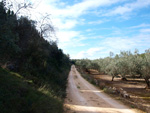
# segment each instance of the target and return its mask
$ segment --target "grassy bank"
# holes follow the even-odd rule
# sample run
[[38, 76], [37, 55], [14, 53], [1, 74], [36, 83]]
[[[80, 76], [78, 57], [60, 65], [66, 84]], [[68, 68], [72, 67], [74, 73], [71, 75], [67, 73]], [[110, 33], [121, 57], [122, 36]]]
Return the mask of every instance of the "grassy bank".
[[30, 80], [25, 79], [24, 77], [16, 73], [13, 73], [0, 68], [0, 107], [1, 113], [62, 113], [63, 111], [63, 105], [61, 99], [60, 99], [52, 94], [52, 91], [44, 86], [39, 88]]

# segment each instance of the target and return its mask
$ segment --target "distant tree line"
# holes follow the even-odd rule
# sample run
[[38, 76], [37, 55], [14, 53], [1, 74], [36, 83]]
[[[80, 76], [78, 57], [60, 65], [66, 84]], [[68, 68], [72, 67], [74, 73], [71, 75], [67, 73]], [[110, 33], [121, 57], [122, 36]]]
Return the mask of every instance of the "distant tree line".
[[110, 54], [110, 57], [102, 58], [94, 60], [84, 59], [78, 60], [74, 60], [72, 61], [76, 63], [75, 64], [86, 71], [89, 69], [93, 69], [97, 70], [101, 73], [103, 74], [107, 74], [112, 76], [112, 82], [115, 76], [121, 75], [122, 79], [123, 80], [127, 80], [127, 75], [133, 78], [142, 78], [144, 79], [146, 84], [147, 84], [146, 88], [150, 88], [150, 51], [149, 49], [144, 52], [146, 53], [140, 54], [138, 52], [138, 50], [135, 50], [134, 54], [129, 51], [123, 51], [118, 54], [114, 56], [113, 57], [113, 53]]
[[53, 41], [49, 41], [45, 40], [41, 34], [36, 28], [36, 22], [32, 20], [31, 20], [27, 17], [21, 16], [23, 17], [18, 17], [12, 10], [7, 8], [5, 2], [3, 1], [1, 2], [0, 3], [0, 66], [19, 73], [23, 75], [25, 78], [33, 80], [33, 82], [39, 86], [46, 82], [50, 84], [50, 86], [55, 93], [57, 95], [61, 97], [65, 97], [65, 91], [67, 80], [68, 74], [70, 67], [70, 60], [68, 55], [64, 54], [62, 50], [58, 48], [57, 43]]

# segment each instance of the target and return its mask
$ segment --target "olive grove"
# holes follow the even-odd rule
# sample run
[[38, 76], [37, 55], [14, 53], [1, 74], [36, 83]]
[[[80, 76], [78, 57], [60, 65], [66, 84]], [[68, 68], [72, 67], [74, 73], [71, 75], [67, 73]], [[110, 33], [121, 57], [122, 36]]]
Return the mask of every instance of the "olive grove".
[[94, 69], [100, 72], [100, 73], [107, 74], [112, 76], [112, 82], [116, 76], [120, 75], [122, 79], [123, 80], [127, 80], [127, 75], [133, 78], [139, 77], [137, 78], [142, 78], [144, 79], [147, 86], [146, 87], [146, 88], [150, 88], [150, 51], [149, 49], [144, 52], [146, 53], [140, 54], [138, 52], [138, 50], [135, 50], [134, 54], [129, 51], [121, 51], [120, 54], [116, 54], [114, 57], [110, 56], [111, 57], [102, 58], [94, 60], [85, 59], [79, 60], [74, 60], [76, 61], [76, 65], [86, 70], [90, 69]]

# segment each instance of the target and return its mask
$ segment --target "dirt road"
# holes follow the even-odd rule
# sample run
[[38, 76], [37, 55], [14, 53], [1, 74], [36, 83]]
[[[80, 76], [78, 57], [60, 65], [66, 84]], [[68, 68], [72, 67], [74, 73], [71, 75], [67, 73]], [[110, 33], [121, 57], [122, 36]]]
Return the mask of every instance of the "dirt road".
[[135, 113], [135, 112], [115, 100], [114, 100], [105, 94], [104, 93], [81, 77], [79, 73], [76, 69], [74, 65], [73, 67], [72, 65], [68, 80], [67, 97], [64, 104], [65, 108], [65, 113]]

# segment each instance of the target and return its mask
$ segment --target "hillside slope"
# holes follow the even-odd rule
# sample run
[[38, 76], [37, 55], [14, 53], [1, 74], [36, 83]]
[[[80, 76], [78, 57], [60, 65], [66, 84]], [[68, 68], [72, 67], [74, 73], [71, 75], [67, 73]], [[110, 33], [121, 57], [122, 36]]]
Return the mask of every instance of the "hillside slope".
[[24, 79], [22, 76], [16, 73], [12, 73], [0, 68], [0, 107], [1, 113], [59, 113], [63, 112], [63, 108], [62, 103], [59, 99], [52, 96], [50, 90], [47, 89], [47, 90], [43, 88], [42, 91], [40, 88], [36, 88], [32, 81]]

